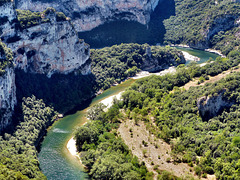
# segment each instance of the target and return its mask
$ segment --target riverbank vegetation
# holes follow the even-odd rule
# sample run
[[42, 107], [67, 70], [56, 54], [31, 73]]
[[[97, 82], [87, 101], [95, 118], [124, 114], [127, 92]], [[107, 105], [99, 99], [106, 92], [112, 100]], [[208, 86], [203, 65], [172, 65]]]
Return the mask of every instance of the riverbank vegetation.
[[211, 47], [215, 48], [221, 52], [226, 55], [240, 45], [239, 40], [237, 23], [236, 22], [239, 16], [240, 10], [240, 4], [229, 0], [224, 1], [220, 0], [216, 1], [206, 0], [199, 1], [185, 0], [175, 0], [176, 8], [176, 15], [169, 18], [164, 21], [164, 24], [166, 28], [166, 32], [165, 37], [166, 42], [173, 44], [188, 44], [194, 47], [203, 48]]
[[150, 46], [147, 44], [139, 45], [141, 44], [136, 44], [130, 43], [132, 44], [127, 44], [115, 45], [111, 47], [107, 47], [100, 49], [92, 49], [90, 58], [92, 62], [92, 72], [96, 79], [97, 88], [108, 89], [113, 83], [119, 83], [127, 78], [135, 75], [138, 71], [143, 70], [147, 64], [151, 64], [157, 68], [157, 66], [161, 66], [165, 67], [169, 66], [178, 65], [183, 62], [184, 64], [182, 52], [174, 48], [168, 46], [164, 47], [156, 46]]
[[95, 111], [98, 107], [98, 113], [94, 113], [91, 110], [89, 116], [96, 120], [91, 121], [84, 125], [80, 127], [76, 130], [74, 138], [76, 139], [76, 143], [78, 151], [81, 151], [81, 159], [84, 165], [88, 168], [89, 174], [92, 179], [148, 179], [152, 177], [152, 174], [148, 172], [144, 163], [139, 162], [137, 157], [132, 155], [131, 151], [128, 148], [117, 134], [116, 128], [117, 128], [119, 123], [122, 116], [118, 105], [113, 106], [105, 112], [102, 110], [101, 105], [93, 107]]
[[[160, 77], [154, 76], [141, 79], [132, 84], [130, 88], [122, 94], [122, 100], [118, 105], [126, 111], [136, 122], [141, 120], [148, 123], [149, 131], [158, 137], [164, 140], [171, 145], [172, 149], [171, 155], [175, 163], [185, 162], [194, 167], [196, 175], [204, 177], [208, 174], [214, 174], [219, 179], [237, 179], [239, 176], [239, 146], [238, 142], [239, 136], [239, 117], [238, 113], [239, 109], [238, 101], [240, 92], [238, 85], [240, 82], [240, 73], [233, 74], [215, 83], [203, 86], [191, 87], [188, 91], [177, 88], [191, 79], [192, 76], [214, 75], [219, 72], [214, 68], [223, 69], [229, 67], [235, 61], [239, 63], [239, 52], [235, 59], [218, 58], [216, 62], [208, 65], [208, 67], [198, 67], [198, 71], [190, 65], [187, 67], [179, 67], [176, 74], [171, 74]], [[227, 106], [222, 105], [219, 112], [209, 119], [202, 118], [197, 105], [200, 97], [216, 98], [221, 95], [225, 102], [231, 104]], [[154, 128], [153, 121], [158, 128]]]
[[[240, 79], [240, 75], [236, 74], [212, 85], [208, 83], [206, 86], [192, 87], [188, 92], [177, 88], [185, 84], [195, 77], [206, 79], [210, 76], [214, 76], [226, 70], [238, 65], [240, 62], [240, 53], [237, 51], [232, 51], [227, 58], [222, 58], [218, 57], [214, 62], [209, 63], [202, 67], [192, 63], [186, 66], [182, 65], [178, 66], [176, 73], [163, 76], [154, 76], [141, 79], [137, 81], [126, 91], [122, 94], [122, 101], [115, 101], [115, 105], [110, 108], [107, 112], [103, 112], [104, 106], [96, 106], [89, 116], [93, 121], [78, 129], [75, 135], [77, 143], [78, 150], [83, 152], [81, 156], [82, 161], [89, 169], [89, 174], [96, 179], [100, 178], [101, 174], [107, 173], [109, 177], [114, 172], [103, 172], [110, 165], [105, 162], [105, 158], [113, 164], [118, 160], [110, 155], [117, 151], [124, 154], [126, 149], [119, 145], [117, 146], [122, 150], [115, 149], [116, 142], [121, 140], [114, 129], [118, 127], [118, 123], [124, 120], [125, 114], [137, 123], [142, 120], [149, 124], [149, 131], [157, 137], [162, 139], [171, 144], [172, 150], [171, 154], [175, 164], [176, 163], [184, 162], [196, 167], [194, 167], [196, 173], [199, 177], [214, 173], [219, 178], [226, 178], [230, 176], [223, 167], [227, 165], [232, 167], [231, 173], [233, 178], [238, 176], [237, 172], [238, 156], [238, 146], [232, 144], [236, 144], [238, 136], [238, 123], [237, 116], [238, 106], [234, 105], [230, 108], [226, 108], [225, 112], [209, 120], [201, 117], [198, 111], [197, 102], [198, 98], [205, 96], [211, 97], [218, 96], [222, 91], [226, 91], [224, 98], [231, 102], [238, 103], [238, 86]], [[154, 122], [158, 128], [151, 128], [152, 118], [154, 118]], [[223, 119], [226, 118], [237, 117], [227, 121]], [[229, 151], [222, 152], [225, 147]], [[127, 161], [121, 160], [122, 164]], [[160, 173], [159, 178], [163, 175]]]
[[36, 148], [41, 138], [44, 134], [48, 126], [52, 124], [57, 117], [57, 113], [52, 109], [54, 108], [47, 107], [43, 101], [39, 100], [32, 96], [33, 97], [24, 98], [21, 108], [23, 112], [16, 115], [19, 116], [14, 118], [20, 118], [20, 123], [17, 125], [15, 130], [10, 134], [6, 133], [2, 136], [0, 136], [0, 179], [20, 179], [18, 180], [27, 179], [46, 179], [39, 167], [39, 162], [37, 156], [37, 152]]

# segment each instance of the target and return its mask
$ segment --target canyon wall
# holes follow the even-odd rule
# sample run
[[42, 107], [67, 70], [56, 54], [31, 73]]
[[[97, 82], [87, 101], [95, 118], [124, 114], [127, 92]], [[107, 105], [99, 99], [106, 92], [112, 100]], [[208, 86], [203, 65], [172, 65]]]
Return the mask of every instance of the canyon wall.
[[[46, 12], [41, 14], [40, 20], [38, 20], [42, 22], [36, 22], [36, 25], [33, 25], [25, 27], [19, 22], [21, 24], [18, 24], [19, 29], [16, 28], [14, 33], [3, 32], [1, 37], [7, 44], [9, 48], [11, 48], [14, 53], [14, 59], [15, 67], [22, 69], [26, 72], [45, 74], [50, 78], [52, 74], [57, 73], [67, 74], [76, 70], [80, 72], [85, 75], [90, 73], [90, 65], [87, 61], [89, 57], [90, 53], [90, 47], [84, 41], [79, 39], [75, 30], [70, 21], [66, 19], [57, 20], [57, 12], [52, 8], [50, 8], [45, 11]], [[27, 17], [34, 15], [30, 13]], [[18, 12], [23, 14], [26, 12]]]
[[14, 69], [9, 67], [5, 69], [5, 73], [4, 75], [0, 77], [0, 110], [1, 114], [0, 119], [0, 131], [8, 126], [12, 122], [11, 120], [13, 111], [16, 104], [17, 103], [16, 98], [16, 93], [15, 76]]
[[8, 126], [12, 122], [11, 119], [13, 113], [14, 107], [16, 104], [16, 94], [15, 75], [13, 65], [13, 55], [11, 50], [0, 40], [0, 131]]
[[53, 7], [58, 11], [62, 12], [72, 19], [73, 24], [78, 32], [88, 31], [104, 23], [104, 22], [108, 22], [112, 20], [127, 20], [136, 21], [142, 24], [147, 24], [150, 19], [150, 15], [154, 10], [160, 1], [165, 1], [163, 0], [103, 0], [59, 0], [53, 1], [41, 0], [18, 0], [16, 6], [19, 9], [37, 11], [42, 11], [49, 7]]
[[[73, 72], [82, 78], [78, 82], [83, 84], [82, 81], [85, 78], [81, 75], [87, 75], [91, 73], [89, 58], [90, 52], [90, 47], [83, 40], [79, 39], [76, 31], [70, 20], [62, 13], [56, 12], [56, 9], [50, 8], [43, 12], [33, 13], [29, 11], [17, 11], [14, 6], [13, 2], [7, 0], [0, 3], [0, 63], [0, 132], [12, 123], [12, 116], [17, 100], [21, 101], [21, 94], [18, 98], [16, 95], [16, 88], [15, 75], [16, 69], [23, 71], [30, 76], [33, 74], [40, 74], [51, 79], [50, 77], [54, 74], [58, 74], [61, 76], [72, 74], [67, 86], [68, 87], [61, 87], [69, 90], [72, 83], [73, 76]], [[19, 82], [27, 81], [31, 84], [34, 79], [21, 79], [25, 76], [19, 77], [16, 76]], [[55, 79], [50, 81], [53, 83], [47, 85], [56, 88], [56, 86], [53, 82], [58, 81]], [[30, 88], [26, 86], [22, 88], [23, 91]], [[24, 97], [32, 94], [32, 92], [24, 94]], [[55, 96], [58, 96], [60, 92], [58, 86], [58, 90]], [[60, 83], [64, 86], [64, 82]]]

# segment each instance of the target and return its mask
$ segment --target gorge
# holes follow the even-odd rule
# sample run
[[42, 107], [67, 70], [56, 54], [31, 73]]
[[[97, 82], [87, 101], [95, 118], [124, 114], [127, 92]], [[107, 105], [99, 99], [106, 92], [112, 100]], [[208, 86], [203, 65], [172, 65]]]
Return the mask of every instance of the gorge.
[[[189, 91], [206, 98], [207, 106], [202, 102], [197, 112], [195, 96], [189, 95], [194, 100], [188, 104], [187, 98], [180, 100], [186, 103], [189, 110], [180, 107], [173, 109], [178, 106], [174, 98], [182, 99], [178, 95], [180, 87], [189, 81], [197, 79], [199, 83], [226, 70], [236, 67], [239, 63], [238, 43], [239, 35], [239, 3], [230, 1], [218, 1], [212, 2], [205, 0], [198, 3], [189, 0], [179, 1], [153, 0], [105, 1], [64, 1], [53, 1], [37, 0], [19, 1], [0, 0], [0, 59], [1, 63], [0, 76], [0, 130], [1, 134], [0, 155], [0, 177], [45, 178], [41, 171], [50, 179], [66, 178], [75, 179], [87, 178], [86, 174], [79, 172], [78, 163], [75, 158], [75, 165], [68, 164], [71, 158], [65, 159], [66, 150], [64, 146], [71, 133], [72, 129], [80, 123], [76, 118], [84, 115], [78, 112], [59, 121], [50, 129], [49, 134], [43, 142], [40, 154], [40, 166], [37, 157], [36, 146], [49, 125], [60, 116], [52, 108], [63, 114], [68, 114], [89, 105], [89, 101], [98, 93], [135, 75], [138, 71], [145, 70], [152, 72], [163, 70], [172, 66], [177, 66], [177, 74], [164, 76], [162, 83], [157, 77], [151, 77], [148, 82], [144, 79], [138, 81], [131, 86], [133, 80], [129, 80], [116, 87], [108, 90], [94, 100], [119, 91], [128, 86], [133, 94], [129, 99], [131, 103], [121, 102], [115, 110], [113, 107], [113, 115], [118, 110], [129, 112], [135, 118], [143, 117], [144, 121], [148, 119], [147, 114], [151, 115], [157, 124], [158, 132], [157, 137], [162, 139], [168, 143], [173, 143], [172, 147], [175, 153], [172, 157], [174, 162], [180, 159], [194, 168], [197, 175], [201, 177], [216, 172], [216, 177], [228, 177], [219, 166], [217, 170], [211, 157], [219, 158], [220, 149], [223, 145], [215, 145], [200, 147], [200, 141], [205, 145], [210, 141], [201, 139], [195, 140], [188, 138], [183, 142], [181, 138], [186, 136], [188, 129], [184, 129], [179, 123], [188, 119], [191, 123], [200, 122], [201, 127], [195, 126], [191, 133], [199, 131], [204, 134], [207, 128], [214, 131], [216, 127], [210, 127], [211, 123], [217, 121], [219, 130], [227, 127], [232, 127], [233, 133], [226, 138], [232, 143], [228, 147], [229, 151], [234, 152], [238, 148], [237, 125], [229, 124], [221, 116], [230, 116], [238, 106], [219, 96], [211, 98], [219, 92], [224, 92], [224, 97], [238, 102], [238, 90], [234, 83], [238, 81], [238, 75], [228, 76], [229, 84], [221, 81], [220, 85], [214, 85], [213, 91], [204, 86], [208, 93], [203, 94], [199, 86], [199, 93], [191, 87]], [[188, 49], [154, 46], [156, 43], [169, 45], [183, 43], [198, 49], [215, 48], [224, 54], [225, 58], [218, 57], [216, 62], [207, 63], [203, 68], [191, 62], [185, 69], [185, 60], [181, 51], [193, 51], [195, 56], [198, 52], [202, 63], [209, 58], [202, 60], [200, 56], [207, 52]], [[106, 127], [107, 131], [103, 136], [112, 137], [110, 128], [114, 129], [120, 116], [116, 115]], [[216, 105], [216, 111], [208, 117], [203, 111], [212, 111], [211, 106], [218, 98], [228, 105], [223, 107]], [[85, 150], [95, 151], [99, 143], [86, 141], [84, 146]], [[237, 154], [226, 161], [231, 162], [236, 170], [234, 176], [237, 176]], [[171, 116], [175, 115], [175, 111], [181, 114], [174, 123], [180, 125], [173, 128]], [[200, 11], [205, 8], [208, 13], [197, 13], [192, 15], [191, 7]], [[145, 165], [131, 162], [133, 166], [144, 171]], [[197, 155], [211, 160], [198, 163], [196, 159]], [[52, 170], [54, 163], [61, 164], [58, 169]], [[48, 139], [52, 132], [56, 143]], [[208, 57], [212, 57], [209, 62], [217, 57], [209, 52]], [[197, 20], [197, 24], [188, 19], [192, 16]], [[144, 172], [141, 177], [151, 176], [149, 172]], [[136, 172], [129, 172], [128, 176], [136, 175]], [[53, 164], [48, 163], [49, 159], [55, 159]], [[221, 84], [227, 85], [226, 93]], [[137, 100], [133, 99], [135, 95], [141, 97]], [[57, 149], [52, 149], [51, 144], [56, 145]], [[154, 109], [149, 101], [160, 110]], [[168, 113], [169, 120], [162, 112]], [[205, 137], [216, 135], [212, 132]], [[192, 128], [190, 122], [186, 128]], [[229, 133], [226, 128], [224, 136]], [[159, 178], [164, 174], [158, 172]], [[187, 92], [181, 92], [187, 97]], [[187, 154], [181, 154], [185, 149]], [[133, 156], [131, 161], [137, 160]], [[63, 167], [67, 169], [63, 174]], [[201, 169], [199, 173], [195, 167]], [[90, 49], [90, 47], [103, 49]], [[184, 143], [184, 148], [179, 144]], [[90, 172], [91, 177], [96, 177]], [[126, 42], [131, 44], [119, 44]], [[50, 153], [49, 156], [43, 153]], [[231, 93], [236, 90], [235, 94]], [[198, 114], [202, 115], [201, 119]]]

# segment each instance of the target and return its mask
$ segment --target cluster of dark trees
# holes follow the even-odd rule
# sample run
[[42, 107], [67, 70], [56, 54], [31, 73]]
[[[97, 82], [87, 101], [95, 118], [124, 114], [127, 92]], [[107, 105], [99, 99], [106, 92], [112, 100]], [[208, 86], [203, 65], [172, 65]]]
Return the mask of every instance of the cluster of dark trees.
[[11, 134], [7, 133], [0, 137], [0, 179], [17, 179], [21, 180], [30, 179], [46, 179], [39, 167], [39, 162], [37, 157], [37, 153], [36, 146], [39, 142], [40, 138], [45, 134], [46, 129], [57, 117], [57, 113], [51, 107], [47, 107], [43, 101], [35, 98], [35, 96], [31, 96], [33, 97], [24, 98], [21, 108], [23, 113], [19, 113], [17, 118], [21, 119], [21, 122], [19, 123]]
[[[213, 76], [220, 73], [224, 70], [228, 69], [239, 64], [239, 52], [235, 51], [228, 54], [228, 58], [219, 58], [214, 62], [202, 67], [191, 64], [186, 67], [181, 65], [178, 68], [176, 74], [170, 74], [163, 76], [153, 76], [138, 80], [128, 90], [123, 93], [122, 98], [118, 105], [131, 115], [128, 115], [137, 121], [142, 120], [150, 125], [150, 132], [170, 143], [172, 147], [172, 156], [175, 163], [184, 162], [189, 163], [190, 166], [194, 166], [194, 170], [199, 177], [206, 177], [207, 174], [215, 174], [218, 179], [238, 179], [240, 175], [239, 161], [240, 157], [239, 152], [240, 144], [239, 127], [240, 129], [239, 112], [240, 108], [239, 106], [240, 90], [239, 86], [240, 80], [240, 73], [234, 73], [219, 81], [212, 84], [208, 83], [204, 86], [191, 87], [188, 91], [178, 88], [190, 80], [194, 77], [204, 77]], [[206, 119], [200, 116], [197, 104], [198, 99], [204, 96], [211, 98], [219, 96], [223, 92], [222, 96], [225, 101], [232, 105], [229, 107], [223, 107], [221, 112], [210, 119]], [[150, 117], [153, 117], [158, 129], [152, 127]]]
[[[240, 7], [239, 3], [234, 2], [230, 0], [220, 0], [216, 1], [208, 0], [203, 0], [199, 1], [195, 0], [175, 0], [176, 8], [176, 15], [169, 18], [164, 21], [164, 24], [166, 28], [166, 32], [165, 37], [166, 42], [177, 44], [183, 43], [193, 45], [202, 44], [206, 47], [208, 46], [213, 47], [220, 50], [225, 55], [240, 45], [239, 40], [236, 35], [239, 27], [235, 27], [234, 23], [237, 18], [240, 11]], [[209, 29], [210, 33], [216, 26], [219, 26], [221, 31], [216, 31], [216, 33], [207, 35]]]

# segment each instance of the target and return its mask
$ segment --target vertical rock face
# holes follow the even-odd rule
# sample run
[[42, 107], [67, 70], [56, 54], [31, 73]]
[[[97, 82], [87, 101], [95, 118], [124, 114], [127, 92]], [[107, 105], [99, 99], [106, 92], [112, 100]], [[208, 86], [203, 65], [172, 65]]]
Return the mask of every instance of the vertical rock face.
[[[49, 77], [54, 73], [58, 73], [67, 74], [76, 70], [80, 71], [84, 75], [90, 73], [90, 67], [89, 63], [87, 63], [90, 53], [89, 45], [85, 44], [83, 40], [79, 40], [76, 32], [70, 21], [68, 21], [64, 15], [59, 18], [59, 14], [53, 9], [51, 8], [40, 14], [36, 22], [31, 22], [31, 19], [28, 21], [26, 26], [20, 25], [20, 30], [16, 30], [15, 35], [4, 33], [1, 38], [7, 43], [9, 48], [11, 48], [14, 53], [14, 62], [16, 67], [22, 69], [26, 72], [30, 72], [34, 73], [45, 74]], [[28, 16], [21, 15], [25, 18], [35, 15], [29, 12]], [[25, 12], [17, 12], [23, 14], [27, 12]], [[28, 25], [30, 21], [32, 24]], [[22, 19], [19, 19], [20, 23]]]
[[12, 52], [0, 39], [0, 133], [3, 128], [7, 127], [11, 122], [12, 113], [16, 104], [16, 90], [15, 79], [15, 75], [12, 62], [13, 60]]
[[15, 32], [14, 28], [15, 27], [11, 25], [13, 24], [15, 19], [16, 19], [16, 14], [13, 3], [11, 2], [6, 2], [1, 4], [0, 5], [0, 35], [4, 33], [9, 34], [9, 35], [14, 33]]
[[90, 0], [92, 1], [86, 0], [58, 0], [49, 2], [44, 0], [39, 1], [37, 0], [18, 0], [18, 3], [16, 5], [18, 9], [30, 10], [35, 11], [42, 11], [48, 7], [53, 7], [57, 10], [63, 12], [72, 19], [73, 23], [75, 27], [78, 32], [90, 30], [102, 24], [107, 21], [116, 20], [121, 20], [123, 19], [136, 21], [143, 24], [147, 24], [149, 21], [151, 12], [155, 9], [159, 2], [165, 0]]
[[207, 97], [206, 96], [204, 97], [199, 98], [197, 102], [197, 106], [199, 110], [199, 113], [203, 119], [207, 120], [216, 116], [220, 113], [221, 113], [224, 108], [232, 107], [231, 106], [235, 103], [231, 102], [230, 102], [225, 99], [224, 99], [223, 95], [225, 91], [224, 89], [223, 91], [218, 94], [217, 96]]
[[12, 68], [6, 68], [5, 73], [4, 75], [0, 77], [0, 113], [1, 111], [0, 119], [0, 133], [2, 129], [8, 126], [11, 122], [12, 113], [17, 102], [16, 99], [16, 95], [15, 76], [14, 69]]

